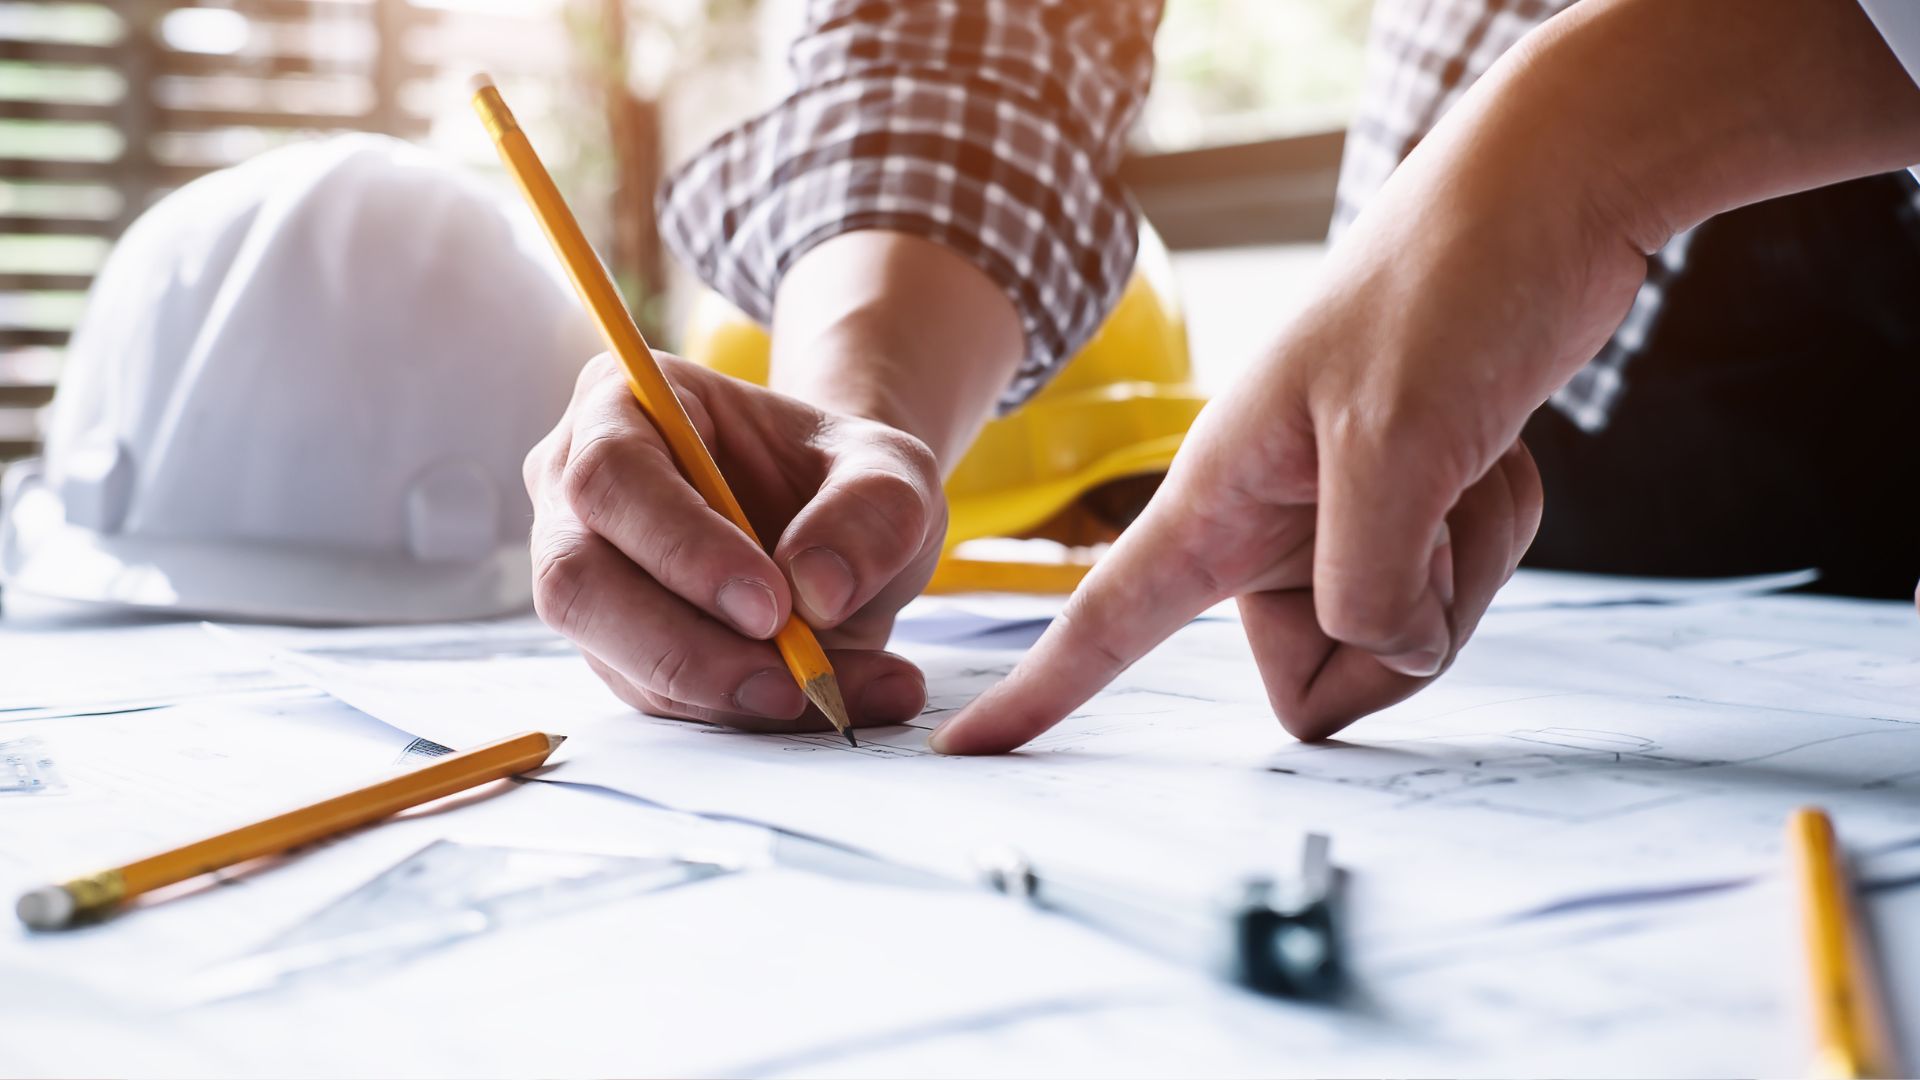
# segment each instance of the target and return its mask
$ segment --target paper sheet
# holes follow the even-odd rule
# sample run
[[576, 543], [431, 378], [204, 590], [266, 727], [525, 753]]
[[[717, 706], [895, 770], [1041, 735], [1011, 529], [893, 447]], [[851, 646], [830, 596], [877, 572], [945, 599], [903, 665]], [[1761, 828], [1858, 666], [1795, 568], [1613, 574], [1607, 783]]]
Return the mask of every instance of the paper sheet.
[[261, 666], [256, 659], [229, 651], [207, 649], [203, 634], [194, 622], [170, 622], [61, 607], [23, 605], [8, 596], [5, 620], [0, 620], [0, 739], [8, 722], [83, 712], [129, 711], [215, 696], [287, 689], [296, 683]]
[[1222, 619], [1192, 624], [1070, 719], [1016, 756], [963, 761], [927, 752], [926, 730], [1009, 669], [1017, 650], [908, 644], [901, 648], [925, 667], [933, 696], [929, 714], [912, 725], [865, 733], [858, 751], [827, 735], [759, 736], [642, 716], [614, 703], [580, 661], [528, 646], [542, 631], [526, 622], [452, 631], [487, 660], [432, 652], [433, 629], [279, 637], [278, 663], [362, 709], [440, 741], [459, 745], [538, 723], [569, 725], [576, 739], [553, 779], [606, 785], [696, 812], [737, 816], [832, 838], [904, 862], [963, 877], [980, 849], [1014, 843], [1036, 859], [1205, 891], [1283, 861], [1294, 837], [1309, 827], [1334, 835], [1342, 861], [1356, 870], [1359, 926], [1387, 937], [1594, 896], [1751, 875], [1777, 858], [1779, 823], [1794, 804], [1818, 798], [1870, 841], [1920, 833], [1911, 813], [1920, 775], [1920, 668], [1912, 609], [1806, 598], [1517, 612], [1491, 615], [1453, 673], [1413, 700], [1361, 723], [1335, 744], [1302, 746], [1278, 730], [1237, 626]]
[[[1498, 613], [1441, 686], [1323, 748], [1294, 745], [1273, 725], [1231, 621], [1200, 622], [1029, 754], [976, 763], [925, 754], [925, 726], [882, 731], [862, 755], [827, 737], [759, 738], [637, 716], [612, 701], [554, 638], [528, 622], [400, 630], [244, 632], [256, 646], [226, 661], [245, 669], [269, 636], [289, 669], [450, 743], [533, 726], [578, 730], [558, 775], [830, 835], [958, 875], [975, 843], [1015, 840], [1039, 861], [1202, 889], [1239, 870], [1284, 863], [1301, 828], [1327, 828], [1353, 878], [1361, 996], [1334, 1010], [1261, 1002], [1006, 901], [953, 889], [907, 890], [779, 870], [589, 910], [467, 943], [348, 991], [326, 985], [169, 1014], [142, 993], [275, 941], [437, 838], [608, 851], [702, 848], [754, 857], [767, 842], [759, 831], [687, 819], [556, 784], [506, 785], [504, 794], [362, 833], [184, 903], [154, 905], [95, 930], [41, 940], [0, 932], [0, 1014], [34, 1038], [0, 1043], [0, 1072], [441, 1075], [452, 1072], [833, 1075], [1006, 1071], [1035, 1075], [1459, 1074], [1510, 1075], [1786, 1074], [1806, 1061], [1795, 916], [1779, 884], [1778, 829], [1788, 805], [1824, 801], [1862, 862], [1899, 1004], [1919, 1000], [1920, 844], [1911, 811], [1920, 770], [1920, 637], [1911, 607], [1794, 597]], [[0, 736], [44, 739], [70, 782], [62, 795], [0, 796], [0, 852], [35, 844], [32, 869], [0, 860], [0, 889], [36, 881], [133, 820], [154, 838], [295, 793], [262, 780], [273, 754], [298, 754], [308, 780], [398, 758], [409, 737], [321, 697], [291, 695], [265, 712], [244, 697], [130, 715], [0, 725]], [[938, 709], [952, 708], [1016, 657], [970, 630], [906, 647], [928, 667]], [[78, 807], [14, 829], [32, 803]]]
[[1490, 609], [1495, 611], [1644, 604], [1681, 604], [1725, 600], [1787, 591], [1816, 583], [1818, 570], [1804, 569], [1771, 574], [1716, 579], [1642, 578], [1614, 575], [1534, 570], [1521, 570], [1499, 591]]
[[[1720, 579], [1660, 579], [1568, 572], [1525, 570], [1516, 573], [1496, 597], [1490, 609], [1496, 612], [1631, 605], [1700, 603], [1764, 595], [1811, 585], [1819, 576], [1813, 569], [1781, 573]], [[979, 594], [949, 597], [924, 597], [907, 607], [896, 626], [895, 642], [1023, 648], [1035, 641], [1064, 603], [1064, 597], [1005, 594]], [[1233, 603], [1228, 600], [1201, 616], [1202, 620], [1237, 618]]]
[[62, 874], [111, 865], [239, 825], [309, 799], [334, 794], [403, 767], [411, 736], [303, 687], [274, 694], [199, 702], [155, 711], [25, 720], [0, 725], [0, 739], [35, 741], [59, 778], [59, 787], [40, 793], [10, 795], [0, 811], [0, 898]]
[[[160, 892], [104, 923], [57, 934], [29, 934], [10, 917], [0, 921], [0, 1073], [233, 1075], [734, 1074], [736, 1065], [858, 1043], [872, 1033], [955, 1028], [1003, 1009], [1042, 1011], [1162, 985], [1170, 968], [984, 893], [943, 889], [931, 893], [878, 883], [892, 873], [825, 876], [775, 865], [821, 866], [827, 859], [751, 827], [708, 821], [577, 788], [503, 781], [291, 855]], [[305, 687], [289, 692], [203, 700], [150, 711], [24, 720], [1, 728], [13, 743], [30, 740], [58, 769], [63, 784], [0, 800], [0, 896], [219, 831], [416, 763], [415, 738]], [[456, 930], [442, 914], [469, 876], [491, 909], [504, 898], [521, 905], [514, 917], [428, 949], [401, 951], [258, 985], [249, 963], [295, 944], [336, 939], [343, 922], [375, 934], [417, 925]], [[527, 915], [524, 883], [542, 875], [581, 878], [580, 866], [664, 855], [744, 868], [739, 883], [695, 882], [685, 896], [608, 881], [598, 894]], [[418, 884], [425, 852], [495, 853], [473, 873], [434, 869], [427, 893], [402, 902], [373, 895]], [[1042, 952], [1052, 961], [1045, 971], [1023, 971], [1023, 961]]]
[[776, 1073], [801, 1077], [910, 1075], [936, 1060], [953, 1075], [991, 1074], [998, 1063], [1017, 1062], [1024, 1076], [1551, 1076], [1578, 1077], [1797, 1075], [1808, 1057], [1800, 1025], [1790, 915], [1783, 889], [1755, 889], [1741, 895], [1623, 916], [1594, 914], [1533, 932], [1485, 938], [1416, 964], [1383, 965], [1363, 973], [1366, 990], [1338, 1008], [1269, 1008], [1226, 993], [1196, 994], [1169, 1000], [1113, 1001], [1100, 1011], [1012, 1016], [1000, 1027], [945, 1032], [905, 1045], [868, 1045], [834, 1057], [784, 1061]]
[[[904, 889], [767, 866], [765, 834], [556, 785], [509, 784], [488, 798], [409, 817], [320, 847], [232, 886], [142, 907], [103, 925], [55, 935], [29, 935], [10, 923], [0, 930], [0, 1007], [9, 1037], [0, 1038], [0, 1072], [8, 1074], [183, 1074], [211, 1076], [737, 1075], [751, 1062], [813, 1057], [828, 1049], [993, 1023], [1004, 1014], [1059, 1012], [1118, 997], [1151, 998], [1199, 985], [1196, 977], [999, 898], [973, 891]], [[444, 837], [467, 844], [588, 852], [683, 852], [740, 862], [743, 872], [523, 920], [393, 964], [355, 967], [205, 1004], [175, 993], [331, 918], [368, 884]]]
[[[653, 1074], [808, 1076], [1009, 1073], [1034, 1076], [1455, 1075], [1794, 1075], [1807, 1059], [1793, 909], [1777, 879], [1739, 890], [1547, 917], [1381, 952], [1360, 974], [1361, 993], [1335, 1009], [1266, 1002], [1129, 957], [1071, 927], [984, 897], [860, 887], [784, 873], [742, 876], [733, 893], [687, 892], [668, 905], [657, 897], [452, 951], [400, 976], [165, 1015], [74, 989], [69, 965], [28, 973], [3, 955], [15, 977], [0, 983], [0, 1012], [36, 1033], [0, 1046], [0, 1068], [15, 1075], [71, 1071], [242, 1075]], [[591, 834], [647, 834], [650, 818], [555, 785], [528, 785], [460, 814], [409, 824], [409, 844], [434, 827], [482, 839], [504, 824], [520, 844], [585, 825]], [[1868, 861], [1869, 877], [1895, 883], [1870, 893], [1894, 930], [1920, 925], [1912, 860]], [[1920, 970], [1919, 940], [1900, 940], [1886, 954], [1897, 970]], [[310, 875], [282, 917], [297, 927], [316, 905]], [[104, 936], [89, 959], [107, 956]], [[321, 854], [352, 854], [350, 843]]]

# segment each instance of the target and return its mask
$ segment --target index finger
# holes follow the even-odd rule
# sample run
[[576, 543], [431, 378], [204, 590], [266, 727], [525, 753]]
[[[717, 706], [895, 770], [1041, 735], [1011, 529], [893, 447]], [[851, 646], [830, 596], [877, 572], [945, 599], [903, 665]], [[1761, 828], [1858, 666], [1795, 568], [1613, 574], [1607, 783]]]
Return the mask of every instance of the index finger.
[[688, 482], [662, 436], [641, 411], [625, 384], [607, 380], [575, 410], [575, 425], [556, 487], [575, 517], [669, 591], [746, 636], [759, 639], [771, 638], [787, 620], [789, 601], [785, 580], [766, 552], [726, 516], [713, 508]]
[[1156, 498], [1144, 515], [1124, 533], [1072, 595], [1063, 610], [1005, 680], [991, 688], [934, 731], [929, 746], [944, 754], [989, 754], [1013, 750], [1049, 729], [1093, 696], [1147, 652], [1229, 593], [1178, 538], [1182, 516], [1166, 499]]

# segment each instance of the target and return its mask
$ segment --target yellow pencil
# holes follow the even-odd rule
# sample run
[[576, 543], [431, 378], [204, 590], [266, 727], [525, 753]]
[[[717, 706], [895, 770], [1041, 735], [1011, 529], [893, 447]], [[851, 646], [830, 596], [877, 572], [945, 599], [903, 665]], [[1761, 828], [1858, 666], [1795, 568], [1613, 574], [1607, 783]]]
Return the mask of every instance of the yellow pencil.
[[290, 850], [374, 822], [414, 806], [535, 768], [544, 763], [565, 737], [529, 731], [442, 758], [429, 765], [350, 792], [121, 866], [33, 890], [20, 897], [15, 909], [22, 922], [35, 930], [52, 930], [104, 914], [134, 897], [205, 874]]
[[[757, 535], [621, 299], [613, 283], [552, 180], [490, 78], [479, 74], [472, 82], [472, 103], [493, 139], [501, 157], [547, 235], [580, 296], [627, 375], [630, 388], [643, 411], [669, 445], [675, 459], [703, 499], [759, 544]], [[774, 641], [801, 689], [851, 745], [856, 743], [838, 682], [823, 650], [804, 620], [791, 616]]]
[[1815, 1046], [1814, 1076], [1856, 1078], [1886, 1075], [1890, 1062], [1872, 965], [1831, 821], [1822, 809], [1807, 807], [1795, 811], [1788, 821], [1788, 838], [1799, 895], [1810, 986]]

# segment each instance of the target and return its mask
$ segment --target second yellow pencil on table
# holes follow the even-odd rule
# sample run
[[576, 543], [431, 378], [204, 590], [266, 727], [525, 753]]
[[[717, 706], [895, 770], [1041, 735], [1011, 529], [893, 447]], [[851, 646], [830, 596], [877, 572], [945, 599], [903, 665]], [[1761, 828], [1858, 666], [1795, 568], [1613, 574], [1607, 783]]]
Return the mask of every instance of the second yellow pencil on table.
[[33, 930], [54, 930], [103, 915], [137, 897], [205, 874], [286, 852], [364, 826], [436, 799], [534, 769], [545, 763], [565, 737], [530, 731], [456, 753], [414, 771], [387, 778], [368, 786], [116, 867], [28, 891], [15, 906], [20, 920]]
[[[668, 445], [676, 461], [703, 499], [759, 544], [755, 532], [618, 293], [616, 287], [491, 79], [483, 75], [474, 78], [472, 103], [579, 294], [625, 372], [636, 401]], [[791, 617], [773, 639], [802, 692], [849, 742], [856, 745], [843, 697], [829, 661], [810, 628], [799, 617]]]
[[1830, 817], [1820, 809], [1809, 807], [1796, 810], [1789, 819], [1787, 835], [1800, 902], [1816, 1054], [1813, 1075], [1832, 1078], [1854, 1078], [1893, 1075], [1872, 963]]

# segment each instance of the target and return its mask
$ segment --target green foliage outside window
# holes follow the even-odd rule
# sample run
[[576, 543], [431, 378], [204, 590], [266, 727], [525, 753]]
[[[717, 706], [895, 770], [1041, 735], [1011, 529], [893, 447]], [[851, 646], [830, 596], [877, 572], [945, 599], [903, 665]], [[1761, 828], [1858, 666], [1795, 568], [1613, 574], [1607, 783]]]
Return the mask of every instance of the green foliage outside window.
[[1364, 46], [1373, 0], [1169, 0], [1156, 45], [1156, 81], [1135, 140], [1144, 151], [1168, 151], [1343, 129], [1357, 101], [1364, 71]]

